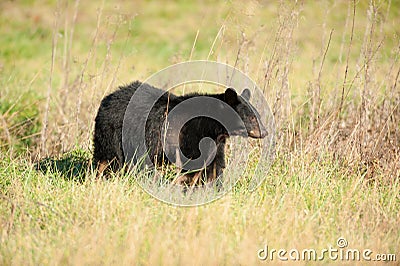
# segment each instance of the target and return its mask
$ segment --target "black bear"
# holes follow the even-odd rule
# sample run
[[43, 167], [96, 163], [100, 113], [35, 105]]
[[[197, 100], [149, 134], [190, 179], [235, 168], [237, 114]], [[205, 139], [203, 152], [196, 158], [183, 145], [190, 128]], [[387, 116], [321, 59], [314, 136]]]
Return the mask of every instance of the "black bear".
[[[98, 171], [100, 175], [107, 166], [114, 170], [118, 169], [124, 164], [126, 159], [123, 148], [123, 130], [124, 116], [131, 98], [141, 86], [143, 97], [132, 103], [133, 110], [126, 119], [133, 121], [131, 126], [133, 130], [129, 136], [135, 136], [135, 121], [145, 121], [145, 140], [151, 162], [155, 165], [166, 163], [176, 163], [179, 159], [175, 157], [175, 161], [171, 162], [171, 156], [166, 156], [163, 146], [162, 136], [163, 128], [167, 115], [182, 103], [188, 100], [206, 96], [225, 104], [219, 107], [222, 114], [225, 108], [233, 109], [237, 115], [226, 119], [232, 127], [228, 130], [221, 122], [207, 116], [200, 116], [192, 118], [183, 125], [178, 134], [178, 145], [183, 155], [191, 160], [198, 159], [202, 152], [199, 146], [201, 139], [208, 138], [215, 142], [212, 160], [205, 169], [185, 175], [178, 183], [182, 184], [199, 184], [200, 178], [203, 182], [211, 182], [221, 175], [225, 166], [225, 147], [226, 139], [231, 135], [236, 135], [255, 138], [263, 138], [268, 134], [260, 120], [260, 116], [254, 107], [249, 102], [250, 92], [247, 88], [239, 96], [233, 88], [227, 88], [225, 92], [220, 94], [201, 94], [195, 93], [182, 96], [177, 96], [171, 93], [163, 91], [148, 84], [137, 81], [125, 86], [121, 87], [116, 91], [105, 97], [102, 101], [95, 120], [94, 141], [94, 161], [98, 166]], [[142, 111], [144, 105], [152, 105], [151, 109], [146, 119]]]

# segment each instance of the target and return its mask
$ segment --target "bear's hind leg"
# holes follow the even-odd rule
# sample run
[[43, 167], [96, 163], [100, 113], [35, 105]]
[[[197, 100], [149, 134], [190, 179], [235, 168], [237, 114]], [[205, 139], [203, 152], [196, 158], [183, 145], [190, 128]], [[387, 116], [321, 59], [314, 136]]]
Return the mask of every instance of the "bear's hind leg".
[[100, 179], [102, 177], [104, 172], [109, 164], [107, 161], [108, 160], [100, 160], [97, 164], [97, 168], [96, 179]]

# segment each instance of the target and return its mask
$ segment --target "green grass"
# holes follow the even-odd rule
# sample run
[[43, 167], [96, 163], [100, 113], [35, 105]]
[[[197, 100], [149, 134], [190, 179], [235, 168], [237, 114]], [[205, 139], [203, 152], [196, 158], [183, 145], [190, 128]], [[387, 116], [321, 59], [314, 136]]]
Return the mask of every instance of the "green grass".
[[240, 185], [225, 197], [213, 203], [194, 208], [175, 207], [162, 203], [143, 192], [133, 180], [126, 176], [119, 176], [106, 181], [97, 181], [92, 177], [82, 183], [72, 181], [55, 172], [40, 173], [25, 165], [22, 160], [19, 165], [10, 161], [2, 163], [1, 175], [3, 196], [1, 208], [3, 229], [1, 256], [3, 264], [39, 264], [43, 263], [58, 264], [95, 263], [130, 264], [134, 262], [149, 264], [161, 262], [168, 264], [206, 264], [218, 262], [252, 264], [257, 262], [257, 250], [267, 244], [271, 247], [290, 249], [314, 248], [320, 250], [336, 243], [337, 237], [344, 236], [349, 243], [349, 247], [363, 249], [368, 248], [376, 252], [396, 253], [398, 237], [398, 194], [400, 187], [398, 180], [388, 188], [365, 181], [359, 176], [340, 173], [340, 167], [334, 163], [324, 164], [295, 159], [292, 164], [307, 164], [306, 168], [300, 166], [290, 169], [287, 162], [277, 162], [261, 187], [251, 194], [245, 186]]
[[[74, 23], [75, 2], [49, 1], [38, 3], [32, 1], [2, 2], [0, 6], [0, 265], [74, 264], [177, 265], [250, 265], [264, 263], [257, 258], [257, 250], [266, 246], [277, 249], [322, 249], [336, 246], [337, 239], [342, 236], [349, 242], [348, 248], [371, 249], [374, 255], [378, 253], [396, 254], [399, 262], [400, 230], [400, 172], [399, 45], [400, 4], [357, 2], [352, 40], [350, 44], [353, 11], [351, 2], [331, 1], [294, 3], [245, 2], [202, 2], [172, 1], [162, 7], [158, 1], [124, 1], [116, 2], [80, 1]], [[143, 191], [133, 177], [120, 172], [112, 174], [109, 180], [97, 180], [91, 161], [94, 118], [102, 97], [121, 85], [137, 79], [143, 80], [155, 72], [174, 63], [207, 58], [236, 66], [257, 81], [274, 113], [277, 129], [276, 159], [269, 172], [259, 174], [266, 179], [254, 192], [249, 192], [249, 172], [245, 172], [235, 187], [221, 199], [199, 207], [177, 207], [160, 202]], [[258, 154], [253, 152], [248, 162], [250, 169], [254, 169]], [[348, 93], [339, 114], [342, 88]], [[48, 118], [47, 129], [43, 131], [47, 112]], [[186, 91], [194, 90], [197, 86], [187, 86]], [[214, 91], [222, 88], [210, 86], [209, 90]], [[330, 30], [334, 32], [328, 46]], [[344, 79], [346, 67], [348, 71], [346, 83]], [[55, 55], [52, 70], [52, 51]], [[333, 263], [327, 257], [324, 263]], [[52, 45], [54, 32], [56, 43]]]

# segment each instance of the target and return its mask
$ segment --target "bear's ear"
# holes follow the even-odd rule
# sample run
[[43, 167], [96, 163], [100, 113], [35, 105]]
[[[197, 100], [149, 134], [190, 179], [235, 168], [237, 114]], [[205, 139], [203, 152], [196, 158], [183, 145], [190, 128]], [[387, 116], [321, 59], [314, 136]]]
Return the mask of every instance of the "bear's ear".
[[241, 95], [241, 98], [242, 96], [245, 100], [249, 101], [251, 96], [251, 93], [249, 89], [247, 88], [245, 89], [244, 89]]
[[238, 97], [236, 91], [232, 88], [227, 88], [224, 94], [224, 101], [228, 104], [232, 106], [238, 103]]

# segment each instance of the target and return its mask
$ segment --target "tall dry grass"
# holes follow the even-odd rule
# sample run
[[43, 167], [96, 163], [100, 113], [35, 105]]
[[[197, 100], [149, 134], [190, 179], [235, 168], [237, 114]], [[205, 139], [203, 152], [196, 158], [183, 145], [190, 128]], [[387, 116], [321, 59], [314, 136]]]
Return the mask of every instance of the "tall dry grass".
[[[243, 33], [237, 37], [237, 45], [225, 53], [218, 46], [226, 48], [234, 36], [225, 36], [227, 22], [221, 26], [212, 44], [207, 57], [211, 59], [218, 58], [223, 62], [230, 62], [256, 78], [272, 107], [278, 128], [278, 152], [307, 152], [316, 157], [327, 152], [339, 160], [352, 171], [367, 171], [369, 178], [379, 173], [392, 177], [399, 177], [399, 110], [398, 106], [399, 92], [397, 85], [400, 70], [397, 66], [399, 53], [399, 45], [394, 45], [388, 57], [388, 47], [383, 47], [389, 38], [384, 30], [391, 4], [382, 7], [372, 1], [364, 10], [357, 11], [357, 2], [349, 2], [345, 26], [342, 32], [336, 32], [334, 28], [327, 28], [325, 20], [321, 40], [320, 52], [314, 55], [311, 79], [307, 80], [306, 86], [294, 102], [291, 88], [297, 85], [291, 83], [290, 74], [293, 70], [293, 61], [299, 48], [296, 46], [295, 35], [299, 33], [299, 18], [306, 5], [301, 2], [289, 5], [281, 2], [276, 19], [278, 25], [266, 35], [264, 28], [257, 29], [249, 38]], [[122, 61], [127, 60], [116, 51], [111, 50], [120, 27], [134, 18], [117, 16], [104, 18], [102, 6], [97, 11], [97, 21], [91, 41], [91, 46], [82, 60], [82, 66], [71, 71], [72, 54], [71, 49], [79, 6], [79, 0], [72, 6], [66, 5], [66, 11], [61, 14], [62, 5], [58, 5], [55, 17], [54, 33], [58, 32], [63, 25], [65, 34], [63, 46], [57, 45], [57, 33], [53, 35], [53, 54], [62, 53], [58, 58], [62, 62], [55, 62], [53, 56], [43, 121], [41, 138], [42, 154], [51, 154], [68, 151], [78, 143], [82, 143], [84, 148], [89, 148], [93, 126], [93, 118], [102, 97], [115, 89], [121, 82], [117, 81]], [[354, 35], [357, 12], [367, 11], [362, 39], [355, 45]], [[338, 54], [331, 46], [332, 36], [341, 36], [339, 60], [326, 66], [326, 56]], [[57, 89], [52, 89], [53, 63], [57, 63], [61, 66], [56, 74], [62, 81]], [[107, 45], [106, 54], [99, 55], [97, 51], [101, 45]], [[47, 126], [49, 109], [52, 108], [52, 126]], [[193, 52], [198, 35], [197, 33], [188, 59], [193, 58]], [[127, 36], [118, 35], [119, 38], [134, 38], [128, 29]], [[98, 37], [102, 35], [108, 35], [105, 40]], [[261, 52], [259, 60], [252, 60]], [[49, 105], [50, 97], [53, 101], [53, 106]], [[267, 35], [267, 41], [261, 41]], [[398, 42], [397, 38], [389, 41]]]

